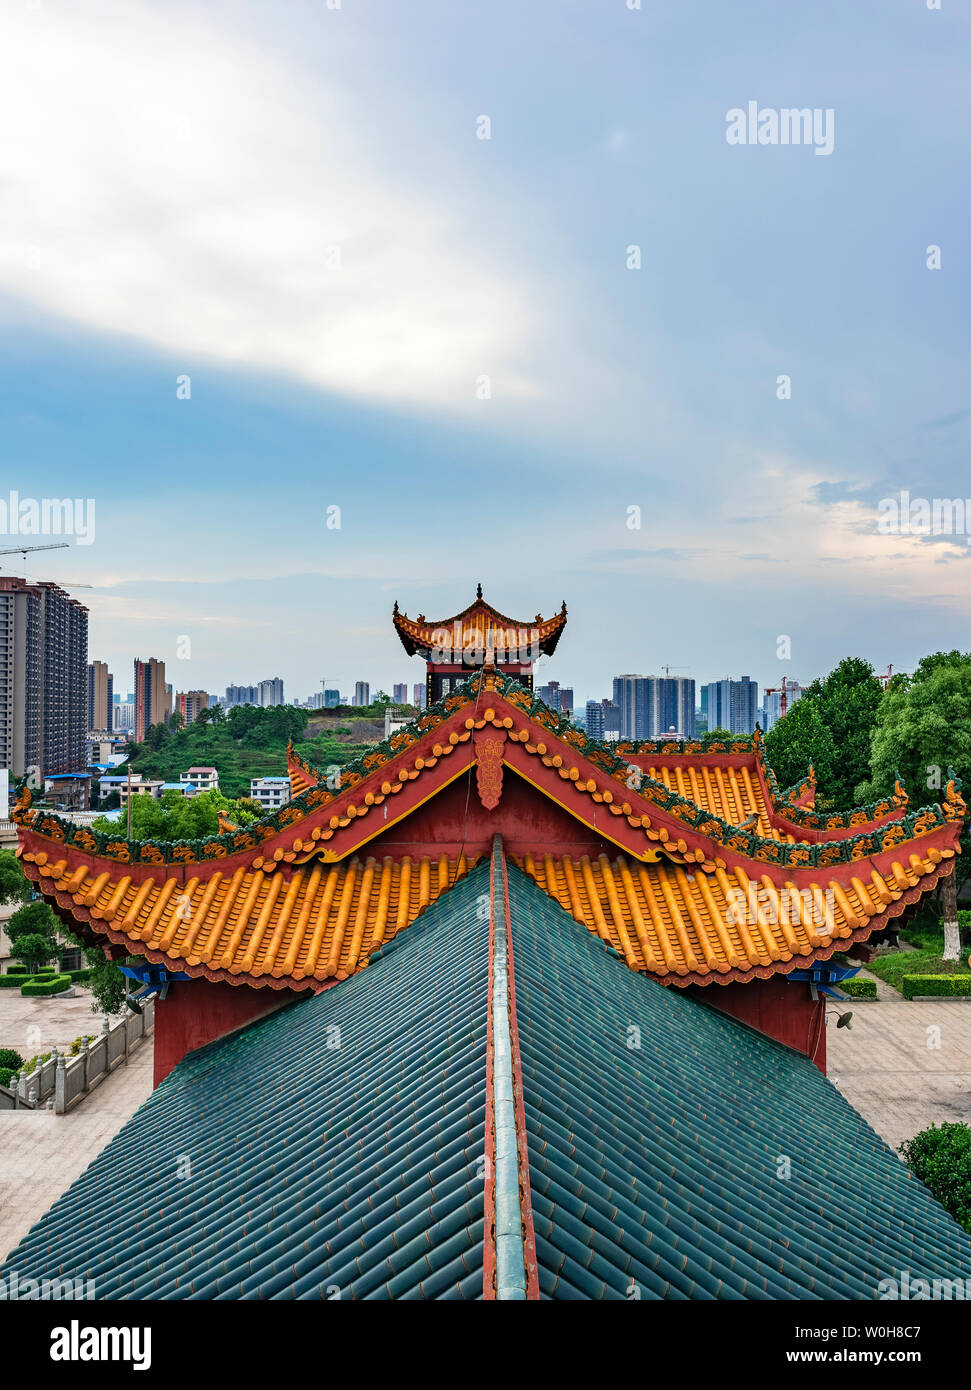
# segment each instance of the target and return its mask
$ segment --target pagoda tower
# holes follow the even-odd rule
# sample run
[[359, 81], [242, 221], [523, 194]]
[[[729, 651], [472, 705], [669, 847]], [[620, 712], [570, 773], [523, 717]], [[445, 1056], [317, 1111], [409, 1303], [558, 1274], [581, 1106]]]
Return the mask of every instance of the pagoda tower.
[[538, 613], [532, 621], [513, 619], [501, 613], [484, 600], [480, 582], [474, 602], [452, 617], [431, 621], [421, 614], [414, 621], [400, 611], [396, 601], [393, 612], [394, 626], [408, 655], [420, 654], [426, 661], [426, 697], [428, 707], [466, 680], [485, 664], [494, 665], [499, 672], [512, 677], [531, 690], [533, 686], [533, 667], [540, 655], [552, 656], [566, 623], [567, 611], [565, 600], [557, 614], [545, 619]]

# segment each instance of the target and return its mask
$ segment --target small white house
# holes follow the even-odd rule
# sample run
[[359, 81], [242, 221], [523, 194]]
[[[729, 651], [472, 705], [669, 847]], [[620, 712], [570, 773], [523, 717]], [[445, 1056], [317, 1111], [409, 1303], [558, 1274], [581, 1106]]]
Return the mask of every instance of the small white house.
[[218, 790], [219, 782], [217, 768], [210, 766], [193, 766], [180, 774], [180, 782], [192, 784], [199, 792], [205, 792]]
[[268, 811], [278, 809], [289, 802], [291, 794], [290, 778], [285, 777], [264, 777], [251, 779], [251, 787], [250, 794], [251, 798], [259, 802], [264, 809]]

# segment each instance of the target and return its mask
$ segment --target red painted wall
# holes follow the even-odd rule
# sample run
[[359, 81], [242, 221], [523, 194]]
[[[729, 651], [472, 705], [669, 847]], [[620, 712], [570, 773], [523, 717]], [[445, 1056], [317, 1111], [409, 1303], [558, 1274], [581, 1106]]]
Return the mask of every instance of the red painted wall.
[[186, 1053], [227, 1034], [255, 1019], [293, 1001], [296, 996], [289, 990], [256, 989], [203, 979], [170, 982], [167, 998], [156, 1002], [154, 1042], [154, 1086], [158, 1085], [173, 1069]]
[[802, 981], [788, 983], [780, 975], [769, 979], [718, 986], [689, 986], [686, 991], [694, 997], [727, 1013], [809, 1057], [822, 1072], [826, 1074], [825, 997], [813, 1002], [808, 982]]
[[359, 854], [391, 857], [455, 854], [464, 848], [466, 855], [490, 853], [494, 834], [502, 834], [507, 854], [598, 855], [605, 850], [612, 858], [622, 852], [617, 846], [597, 835], [507, 767], [504, 771], [501, 801], [491, 812], [482, 805], [475, 784], [475, 771], [464, 775], [400, 823], [362, 848]]

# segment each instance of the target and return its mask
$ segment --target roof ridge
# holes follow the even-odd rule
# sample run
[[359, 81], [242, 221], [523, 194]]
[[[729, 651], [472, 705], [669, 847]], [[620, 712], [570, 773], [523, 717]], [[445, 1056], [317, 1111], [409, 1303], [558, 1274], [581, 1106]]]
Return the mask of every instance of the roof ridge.
[[[521, 1061], [515, 1010], [514, 972], [506, 863], [501, 836], [494, 836], [490, 866], [490, 901], [486, 1139], [485, 1244], [483, 1264], [483, 1296], [485, 1300], [513, 1301], [536, 1300], [539, 1296], [528, 1170]], [[501, 883], [501, 900], [497, 890]]]

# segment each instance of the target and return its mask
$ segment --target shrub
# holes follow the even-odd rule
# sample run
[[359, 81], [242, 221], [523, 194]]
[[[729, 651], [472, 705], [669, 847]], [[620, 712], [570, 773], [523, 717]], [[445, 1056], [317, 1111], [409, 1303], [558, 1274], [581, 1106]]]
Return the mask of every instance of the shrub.
[[65, 974], [75, 983], [82, 983], [90, 980], [95, 971], [90, 967], [74, 970], [70, 970], [59, 973]]
[[24, 974], [29, 973], [26, 965], [20, 964], [11, 964], [8, 968], [8, 973], [13, 974]]
[[839, 988], [848, 995], [857, 999], [877, 999], [876, 981], [868, 978], [853, 977], [839, 982]]
[[0, 989], [4, 989], [21, 988], [22, 986], [29, 977], [26, 973], [22, 974], [11, 972], [6, 974], [0, 975]]
[[3, 1086], [9, 1089], [12, 1077], [15, 1073], [12, 1069], [4, 1067], [0, 1067], [0, 1086]]
[[0, 1048], [0, 1068], [12, 1069], [14, 1071], [18, 1071], [23, 1065], [24, 1058], [13, 1049], [7, 1048]]
[[95, 1041], [95, 1035], [82, 1035], [77, 1038], [71, 1043], [70, 1050], [70, 1055], [75, 1056], [80, 1054], [85, 1041], [90, 1043]]
[[49, 980], [32, 980], [22, 986], [21, 993], [23, 997], [48, 997], [62, 992], [71, 986], [71, 980], [66, 974]]
[[942, 997], [964, 997], [971, 996], [971, 974], [955, 975], [905, 975], [902, 980], [902, 990], [905, 1000], [924, 995]]
[[945, 1122], [940, 1127], [933, 1125], [899, 1147], [901, 1153], [912, 1170], [936, 1198], [967, 1231], [971, 1232], [971, 1127], [961, 1122]]

